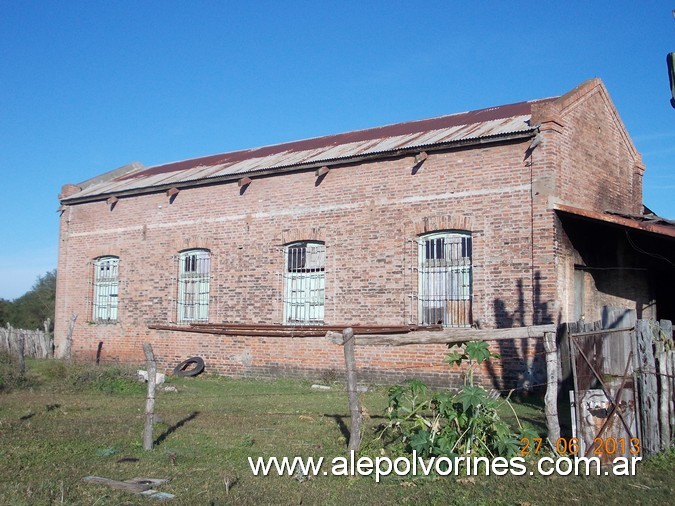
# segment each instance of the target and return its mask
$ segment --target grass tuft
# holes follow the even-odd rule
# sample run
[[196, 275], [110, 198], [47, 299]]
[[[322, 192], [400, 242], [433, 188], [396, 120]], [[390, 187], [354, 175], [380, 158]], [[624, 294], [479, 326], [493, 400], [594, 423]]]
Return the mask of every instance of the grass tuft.
[[[216, 504], [541, 504], [604, 504], [608, 503], [669, 504], [675, 488], [675, 451], [671, 450], [640, 465], [637, 477], [571, 477], [515, 476], [400, 478], [390, 475], [377, 484], [372, 477], [347, 478], [320, 475], [310, 480], [295, 476], [254, 477], [250, 471], [247, 458], [278, 456], [323, 457], [328, 464], [334, 457], [347, 455], [346, 444], [350, 423], [347, 396], [343, 389], [313, 390], [309, 381], [230, 380], [206, 375], [195, 378], [171, 378], [170, 383], [178, 392], [158, 391], [155, 405], [162, 422], [154, 427], [154, 450], [142, 451], [146, 384], [134, 380], [134, 369], [120, 366], [92, 366], [55, 361], [28, 361], [27, 377], [33, 382], [31, 388], [11, 378], [4, 367], [12, 362], [4, 357], [0, 361], [0, 375], [13, 386], [0, 393], [0, 503], [13, 505], [85, 504], [101, 506], [151, 503], [146, 499], [125, 492], [82, 482], [84, 476], [94, 475], [121, 481], [138, 477], [171, 479], [158, 490], [177, 495], [171, 505]], [[397, 456], [397, 449], [376, 438], [375, 428], [384, 421], [387, 389], [374, 389], [360, 396], [369, 415], [364, 431], [362, 456]], [[514, 406], [519, 418], [543, 424], [543, 413], [531, 403]]]

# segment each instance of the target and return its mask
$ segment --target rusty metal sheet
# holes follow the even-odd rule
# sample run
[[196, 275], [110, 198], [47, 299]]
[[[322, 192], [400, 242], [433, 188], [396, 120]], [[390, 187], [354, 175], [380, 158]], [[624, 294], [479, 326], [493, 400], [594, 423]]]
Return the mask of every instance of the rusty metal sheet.
[[651, 233], [675, 237], [675, 226], [665, 223], [661, 223], [645, 222], [635, 218], [630, 218], [608, 213], [587, 210], [561, 204], [555, 204], [554, 209], [559, 212], [585, 219], [617, 226], [626, 227]]
[[92, 184], [64, 201], [167, 185], [206, 180], [212, 178], [312, 164], [381, 154], [487, 137], [532, 131], [533, 127], [529, 124], [532, 102], [522, 102], [515, 104], [362, 130], [262, 147], [174, 162], [148, 168], [142, 167], [109, 180]]
[[628, 430], [618, 416], [612, 416], [612, 403], [602, 389], [596, 389], [581, 391], [579, 408], [581, 420], [578, 421], [577, 426], [580, 431], [578, 435], [580, 446], [579, 456], [598, 456], [603, 464], [610, 464], [618, 456], [631, 457], [636, 448], [638, 430], [637, 423], [635, 393], [633, 388], [625, 388], [620, 391], [614, 385], [610, 390], [610, 394], [613, 398], [618, 394], [616, 407], [628, 426]]

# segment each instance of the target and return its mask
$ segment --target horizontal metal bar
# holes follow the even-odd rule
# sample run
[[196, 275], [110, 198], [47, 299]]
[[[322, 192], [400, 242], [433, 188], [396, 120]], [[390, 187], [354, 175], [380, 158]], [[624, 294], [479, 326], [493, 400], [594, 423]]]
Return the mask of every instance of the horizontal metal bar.
[[289, 325], [267, 324], [227, 324], [199, 323], [195, 322], [188, 325], [149, 325], [148, 329], [218, 334], [219, 335], [238, 335], [290, 337], [316, 337], [325, 336], [328, 331], [340, 332], [347, 328], [351, 327], [355, 334], [404, 334], [417, 331], [440, 331], [444, 329], [441, 325], [427, 326], [376, 326], [346, 325]]

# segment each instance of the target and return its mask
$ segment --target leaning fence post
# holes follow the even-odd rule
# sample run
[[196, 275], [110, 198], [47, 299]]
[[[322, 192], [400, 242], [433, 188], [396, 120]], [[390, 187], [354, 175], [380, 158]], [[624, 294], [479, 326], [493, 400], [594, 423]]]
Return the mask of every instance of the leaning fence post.
[[552, 332], [546, 332], [544, 335], [544, 345], [546, 356], [547, 386], [545, 396], [545, 413], [547, 422], [548, 436], [551, 444], [555, 447], [560, 435], [560, 430], [557, 407], [558, 389], [558, 364], [557, 355], [556, 334]]
[[354, 333], [352, 328], [343, 329], [343, 341], [347, 381], [347, 385], [349, 404], [351, 417], [350, 436], [348, 447], [350, 451], [358, 451], [360, 447], [362, 417], [362, 413], [358, 397], [354, 345]]
[[153, 435], [154, 413], [156, 378], [156, 363], [152, 347], [149, 343], [144, 343], [143, 347], [147, 363], [148, 375], [148, 386], [146, 402], [146, 417], [143, 438], [143, 446], [144, 450], [152, 450], [153, 446]]

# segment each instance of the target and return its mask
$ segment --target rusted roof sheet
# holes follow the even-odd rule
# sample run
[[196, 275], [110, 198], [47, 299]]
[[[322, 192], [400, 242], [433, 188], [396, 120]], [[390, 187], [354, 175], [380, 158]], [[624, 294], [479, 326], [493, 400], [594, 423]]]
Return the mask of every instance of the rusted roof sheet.
[[554, 209], [559, 212], [566, 213], [581, 218], [620, 227], [624, 227], [650, 233], [668, 237], [675, 238], [675, 225], [671, 224], [668, 219], [656, 222], [652, 219], [647, 219], [622, 215], [615, 213], [604, 213], [582, 209], [571, 206], [560, 204], [555, 204]]
[[110, 178], [93, 178], [94, 184], [83, 185], [82, 191], [61, 200], [88, 200], [113, 194], [122, 194], [164, 188], [168, 185], [187, 185], [239, 177], [245, 174], [294, 168], [311, 167], [318, 164], [337, 163], [352, 159], [397, 153], [436, 146], [449, 145], [530, 132], [535, 128], [530, 122], [532, 104], [539, 101], [530, 101], [474, 111], [309, 139], [174, 162], [147, 168], [140, 166], [138, 170], [129, 171]]

